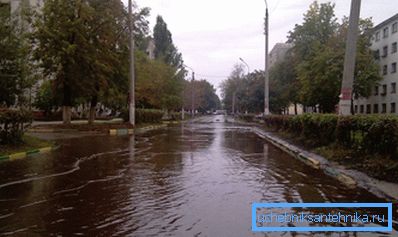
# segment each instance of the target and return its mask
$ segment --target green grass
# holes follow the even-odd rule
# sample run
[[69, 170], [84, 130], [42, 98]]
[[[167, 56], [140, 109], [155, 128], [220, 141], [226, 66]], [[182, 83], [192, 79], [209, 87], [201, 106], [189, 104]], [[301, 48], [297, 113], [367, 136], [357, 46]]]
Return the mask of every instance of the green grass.
[[48, 141], [42, 140], [31, 136], [25, 135], [23, 138], [23, 144], [17, 145], [0, 145], [0, 156], [10, 155], [13, 154], [23, 152], [27, 152], [33, 150], [51, 146], [55, 145], [54, 144]]

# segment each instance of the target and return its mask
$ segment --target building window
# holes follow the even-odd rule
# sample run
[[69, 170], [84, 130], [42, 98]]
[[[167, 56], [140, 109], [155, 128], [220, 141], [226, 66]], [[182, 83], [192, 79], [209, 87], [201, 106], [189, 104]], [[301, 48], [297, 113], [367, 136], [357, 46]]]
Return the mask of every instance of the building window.
[[374, 104], [373, 109], [373, 113], [377, 114], [378, 112], [379, 114], [379, 108], [378, 104]]
[[355, 105], [354, 108], [355, 114], [359, 113], [358, 112], [358, 105]]
[[379, 95], [379, 86], [375, 86], [374, 90], [374, 94], [375, 96]]
[[388, 56], [388, 46], [384, 46], [383, 49], [383, 53], [382, 57], [384, 58]]
[[393, 54], [397, 52], [397, 42], [393, 43], [392, 46], [391, 53]]
[[389, 27], [385, 27], [383, 30], [383, 38], [387, 38], [389, 35]]
[[387, 104], [383, 103], [382, 106], [382, 112], [383, 114], [387, 113]]
[[396, 73], [397, 71], [397, 63], [392, 63], [391, 73]]
[[387, 38], [389, 34], [389, 27], [387, 27], [383, 29], [383, 38]]
[[396, 94], [396, 83], [391, 83], [391, 94]]
[[382, 91], [381, 95], [383, 96], [387, 95], [387, 85], [386, 84], [382, 86]]
[[398, 22], [395, 22], [392, 26], [392, 33], [394, 33], [398, 32]]
[[376, 42], [380, 41], [380, 32], [378, 32], [380, 31], [376, 32], [375, 36]]
[[379, 60], [380, 58], [380, 50], [376, 50], [372, 53], [374, 53], [374, 58], [375, 60]]
[[383, 67], [383, 75], [387, 75], [388, 73], [388, 67], [389, 66], [385, 65]]
[[391, 103], [391, 113], [396, 113], [396, 103]]
[[369, 114], [371, 113], [371, 105], [369, 104], [367, 104], [366, 109], [366, 113]]
[[360, 105], [360, 113], [363, 114], [364, 112], [364, 105]]

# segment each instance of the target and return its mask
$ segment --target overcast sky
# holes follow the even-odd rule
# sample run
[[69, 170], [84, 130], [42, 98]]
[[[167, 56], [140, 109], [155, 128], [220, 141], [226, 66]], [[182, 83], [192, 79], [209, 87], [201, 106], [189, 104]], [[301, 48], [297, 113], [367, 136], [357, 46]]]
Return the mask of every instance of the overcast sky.
[[[218, 88], [220, 82], [228, 76], [234, 64], [238, 63], [241, 56], [249, 65], [251, 71], [264, 68], [264, 38], [263, 29], [265, 9], [264, 0], [135, 0], [139, 7], [151, 7], [151, 13], [150, 21], [152, 30], [157, 16], [162, 15], [167, 24], [173, 36], [173, 41], [183, 55], [184, 63], [193, 68], [197, 74], [197, 79], [206, 79]], [[294, 28], [295, 24], [302, 23], [303, 15], [314, 0], [268, 0], [270, 15], [270, 51], [276, 43], [286, 41], [287, 33]], [[375, 25], [398, 13], [398, 0], [362, 0], [361, 17], [372, 17]], [[340, 20], [344, 15], [349, 16], [351, 0], [332, 0], [336, 4], [335, 13]], [[317, 2], [329, 2], [323, 0]]]

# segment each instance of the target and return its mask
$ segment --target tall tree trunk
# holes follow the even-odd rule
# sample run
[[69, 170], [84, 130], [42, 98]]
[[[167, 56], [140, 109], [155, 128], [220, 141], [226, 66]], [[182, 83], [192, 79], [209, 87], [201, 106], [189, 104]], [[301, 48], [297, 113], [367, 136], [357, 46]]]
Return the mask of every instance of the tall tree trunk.
[[294, 111], [295, 115], [298, 115], [298, 112], [297, 103], [294, 103]]
[[63, 124], [68, 125], [72, 124], [71, 123], [71, 106], [63, 106]]
[[89, 119], [88, 123], [91, 125], [94, 124], [95, 119], [96, 115], [96, 107], [98, 102], [98, 98], [97, 96], [93, 96], [91, 100], [90, 106]]
[[68, 125], [72, 124], [71, 123], [71, 109], [72, 103], [71, 94], [71, 90], [69, 86], [65, 83], [64, 82], [63, 94], [64, 92], [63, 99], [63, 124]]

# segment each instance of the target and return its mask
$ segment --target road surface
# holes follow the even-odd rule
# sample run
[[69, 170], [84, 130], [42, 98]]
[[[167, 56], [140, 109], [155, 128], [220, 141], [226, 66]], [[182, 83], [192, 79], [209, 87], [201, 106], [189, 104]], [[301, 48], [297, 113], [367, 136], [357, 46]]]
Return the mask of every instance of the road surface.
[[[351, 189], [325, 175], [322, 171], [316, 170], [301, 163], [258, 137], [241, 126], [225, 122], [224, 115], [199, 118], [194, 122], [132, 136], [111, 137], [106, 135], [71, 138], [59, 140], [61, 148], [53, 153], [16, 161], [0, 163], [0, 235], [9, 236], [213, 236], [218, 237], [253, 236], [325, 236], [321, 233], [252, 233], [251, 228], [251, 203], [259, 202], [387, 202], [362, 189]], [[395, 233], [352, 233], [334, 234], [328, 236], [394, 236]]]

